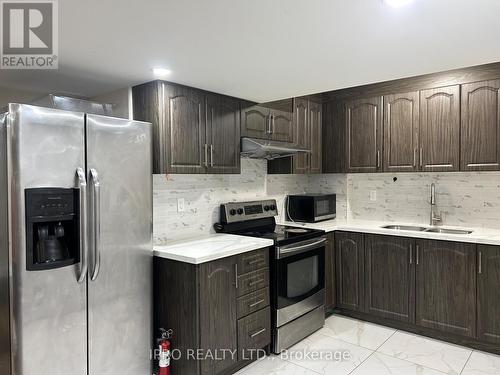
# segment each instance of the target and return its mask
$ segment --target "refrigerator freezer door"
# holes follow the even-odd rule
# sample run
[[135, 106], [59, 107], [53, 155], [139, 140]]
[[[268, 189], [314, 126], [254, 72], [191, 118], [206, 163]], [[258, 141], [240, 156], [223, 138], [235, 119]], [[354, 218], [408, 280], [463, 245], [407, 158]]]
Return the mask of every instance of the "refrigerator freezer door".
[[151, 131], [150, 124], [93, 115], [87, 115], [87, 175], [89, 195], [89, 208], [90, 253], [88, 291], [89, 315], [89, 375], [115, 375], [118, 366], [121, 375], [151, 375], [150, 351], [152, 340], [152, 198]]
[[10, 226], [11, 294], [11, 320], [12, 374], [17, 375], [46, 374], [55, 375], [87, 375], [87, 329], [86, 282], [81, 283], [77, 281], [81, 265], [77, 264], [50, 270], [26, 271], [26, 246], [25, 189], [53, 187], [60, 188], [78, 188], [76, 172], [78, 168], [85, 168], [85, 141], [84, 114], [17, 104], [11, 104], [9, 108], [8, 145]]

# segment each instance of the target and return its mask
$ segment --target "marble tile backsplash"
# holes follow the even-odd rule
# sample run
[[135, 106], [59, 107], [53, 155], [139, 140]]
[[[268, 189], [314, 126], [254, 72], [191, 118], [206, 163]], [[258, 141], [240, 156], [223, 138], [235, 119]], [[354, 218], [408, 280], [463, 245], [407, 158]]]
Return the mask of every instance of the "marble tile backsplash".
[[[474, 227], [500, 228], [500, 172], [458, 172], [454, 173], [411, 173], [351, 174], [347, 175], [347, 219], [378, 220], [392, 222], [398, 221], [428, 224], [430, 212], [430, 186], [433, 181], [436, 185], [436, 198], [437, 210], [442, 212], [445, 225], [469, 226]], [[370, 191], [376, 191], [377, 201], [370, 201]]]
[[[277, 220], [283, 219], [284, 199], [287, 194], [310, 193], [337, 193], [337, 218], [344, 219], [376, 220], [391, 222], [407, 222], [428, 224], [429, 214], [430, 183], [435, 182], [437, 189], [437, 210], [442, 211], [445, 225], [453, 225], [477, 227], [500, 228], [500, 172], [432, 173], [331, 174], [315, 175], [267, 175], [266, 161], [242, 158], [240, 175], [153, 175], [154, 195], [154, 236], [156, 241], [183, 239], [206, 234], [213, 233], [213, 224], [219, 220], [219, 204], [226, 202], [273, 198], [277, 200], [280, 215]], [[178, 198], [184, 198], [185, 208], [183, 212], [178, 212], [177, 203]], [[370, 191], [376, 191], [376, 201], [370, 200]]]
[[[346, 194], [346, 175], [267, 175], [267, 161], [259, 160], [241, 158], [241, 175], [153, 175], [153, 229], [155, 241], [160, 242], [188, 238], [215, 232], [212, 227], [219, 219], [219, 204], [226, 202], [273, 198], [277, 200], [280, 215], [279, 220], [283, 212], [284, 197], [288, 194], [327, 192], [337, 193], [337, 213], [339, 217], [345, 218], [347, 205]], [[183, 212], [178, 212], [177, 202], [178, 198], [184, 198], [185, 208]]]

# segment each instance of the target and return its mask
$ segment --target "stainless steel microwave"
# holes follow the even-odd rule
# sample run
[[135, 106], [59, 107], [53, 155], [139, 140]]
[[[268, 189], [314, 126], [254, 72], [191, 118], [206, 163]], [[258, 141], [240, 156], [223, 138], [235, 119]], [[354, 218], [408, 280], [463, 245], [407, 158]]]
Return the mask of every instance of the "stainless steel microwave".
[[303, 194], [301, 195], [290, 195], [287, 197], [286, 208], [287, 220], [312, 223], [335, 218], [336, 216], [336, 194]]

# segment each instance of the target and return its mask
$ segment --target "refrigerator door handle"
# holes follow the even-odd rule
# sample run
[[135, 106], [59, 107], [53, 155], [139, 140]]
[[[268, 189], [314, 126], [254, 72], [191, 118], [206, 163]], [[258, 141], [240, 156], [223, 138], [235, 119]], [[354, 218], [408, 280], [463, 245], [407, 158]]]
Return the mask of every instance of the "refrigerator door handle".
[[93, 269], [91, 273], [91, 281], [95, 281], [99, 275], [101, 262], [100, 247], [100, 184], [98, 172], [94, 169], [90, 169], [90, 175], [92, 180], [93, 194], [93, 210], [92, 219], [93, 241], [93, 256], [94, 262]]
[[78, 179], [79, 197], [79, 213], [80, 217], [79, 224], [80, 236], [79, 240], [80, 244], [80, 273], [78, 277], [78, 283], [83, 283], [85, 279], [87, 273], [88, 267], [88, 255], [87, 257], [88, 249], [88, 245], [87, 241], [88, 237], [87, 214], [87, 186], [86, 182], [85, 173], [82, 168], [77, 168], [76, 174]]

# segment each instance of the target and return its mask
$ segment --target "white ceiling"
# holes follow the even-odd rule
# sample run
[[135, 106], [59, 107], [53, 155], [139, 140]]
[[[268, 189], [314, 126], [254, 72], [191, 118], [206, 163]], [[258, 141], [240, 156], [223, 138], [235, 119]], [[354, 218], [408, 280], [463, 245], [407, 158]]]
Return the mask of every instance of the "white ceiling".
[[140, 0], [59, 0], [60, 46], [59, 71], [0, 71], [0, 86], [48, 92], [62, 92], [90, 96], [154, 79], [151, 67], [164, 66], [173, 70], [168, 80], [261, 102], [271, 100], [491, 62], [500, 61], [500, 0], [415, 0], [412, 4], [399, 8], [388, 7], [379, 0]]

